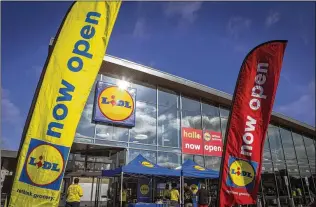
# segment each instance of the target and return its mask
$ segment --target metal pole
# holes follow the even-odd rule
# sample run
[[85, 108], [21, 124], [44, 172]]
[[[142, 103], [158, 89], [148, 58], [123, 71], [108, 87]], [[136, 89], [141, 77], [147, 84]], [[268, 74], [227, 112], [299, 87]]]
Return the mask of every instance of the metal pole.
[[180, 176], [180, 197], [179, 199], [180, 203], [180, 207], [182, 203], [182, 181], [181, 177], [183, 176]]
[[[182, 202], [184, 205], [184, 189], [185, 188], [181, 189], [182, 193]], [[184, 178], [185, 177], [181, 176], [181, 181], [183, 184], [184, 187]]]
[[124, 207], [122, 206], [123, 204], [122, 199], [123, 195], [122, 197], [123, 189], [123, 172], [121, 172], [121, 183], [120, 196], [121, 200], [120, 198], [120, 207]]

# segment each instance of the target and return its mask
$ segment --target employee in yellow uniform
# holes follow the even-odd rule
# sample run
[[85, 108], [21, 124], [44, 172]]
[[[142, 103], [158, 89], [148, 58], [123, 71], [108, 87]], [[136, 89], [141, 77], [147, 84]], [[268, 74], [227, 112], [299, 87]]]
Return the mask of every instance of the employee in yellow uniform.
[[83, 195], [83, 191], [81, 186], [77, 183], [79, 183], [79, 179], [77, 178], [74, 179], [74, 184], [71, 184], [68, 188], [67, 192], [66, 207], [80, 207], [80, 200]]
[[[123, 183], [122, 196], [122, 207], [126, 207], [127, 203], [127, 188], [125, 183]], [[121, 195], [119, 198], [119, 202], [121, 199]]]
[[170, 192], [170, 207], [174, 207], [178, 206], [179, 200], [179, 192], [176, 187], [178, 186], [176, 185], [178, 184], [174, 183], [172, 185], [172, 190]]

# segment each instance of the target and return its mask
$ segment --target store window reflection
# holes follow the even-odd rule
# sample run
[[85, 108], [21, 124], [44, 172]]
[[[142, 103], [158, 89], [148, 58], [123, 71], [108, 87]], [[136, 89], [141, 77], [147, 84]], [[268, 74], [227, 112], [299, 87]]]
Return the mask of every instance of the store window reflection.
[[174, 169], [180, 166], [181, 164], [181, 154], [174, 153], [168, 152], [160, 152], [159, 150], [157, 161], [158, 165], [172, 169]]
[[97, 124], [96, 127], [96, 139], [104, 139], [114, 141], [122, 141], [127, 142], [128, 140], [128, 129], [123, 127], [119, 127], [110, 125], [105, 125]]
[[114, 84], [117, 84], [119, 80], [118, 78], [111, 77], [107, 75], [101, 75], [101, 79], [99, 79], [103, 82]]
[[161, 88], [158, 88], [158, 105], [159, 105], [171, 108], [179, 108], [179, 94], [173, 91]]
[[210, 104], [202, 103], [202, 115], [203, 129], [205, 130], [209, 130], [219, 132], [221, 132], [220, 121], [219, 112], [219, 108]]
[[171, 147], [179, 147], [181, 139], [180, 138], [180, 112], [176, 109], [178, 108], [171, 108], [162, 106], [158, 106], [158, 143], [160, 146]]
[[89, 143], [90, 142], [88, 139], [93, 139], [95, 135], [95, 125], [92, 121], [93, 108], [95, 92], [95, 85], [98, 80], [100, 80], [101, 75], [98, 75], [92, 87], [86, 103], [81, 116], [76, 132], [76, 137], [74, 138], [81, 138], [80, 140], [84, 142], [86, 141], [84, 141], [86, 138]]
[[228, 120], [225, 118], [221, 118], [221, 129], [223, 140], [225, 141], [226, 132], [227, 124]]
[[309, 160], [315, 160], [316, 158], [315, 150], [316, 146], [314, 145], [314, 141], [310, 138], [304, 136], [303, 139], [304, 137], [304, 141], [308, 157]]
[[185, 127], [198, 129], [202, 129], [201, 118], [200, 103], [199, 101], [184, 97], [182, 97], [182, 127]]
[[295, 153], [293, 151], [294, 147], [291, 133], [290, 131], [286, 129], [280, 128], [280, 133], [282, 141], [284, 151], [285, 159], [288, 160], [296, 160]]
[[137, 101], [136, 106], [136, 122], [135, 127], [133, 127], [130, 131], [130, 142], [137, 143], [149, 144], [156, 145], [156, 115], [157, 117], [156, 110], [156, 105], [146, 104], [148, 103]]
[[203, 166], [204, 166], [204, 160], [203, 156], [196, 155], [184, 154], [183, 155], [183, 162], [185, 162], [187, 160], [191, 160], [198, 164], [198, 165]]
[[263, 163], [266, 162], [271, 162], [271, 155], [270, 151], [268, 138], [266, 136], [264, 146]]
[[228, 118], [229, 114], [229, 110], [227, 108], [221, 107], [220, 108], [220, 116], [224, 118]]
[[273, 161], [277, 163], [284, 163], [284, 157], [280, 135], [279, 128], [272, 125], [269, 125], [268, 130], [268, 134], [270, 146], [272, 158]]
[[129, 149], [128, 156], [128, 162], [132, 161], [135, 158], [140, 154], [145, 158], [154, 163], [157, 163], [157, 160], [156, 151], [151, 151], [135, 149]]
[[132, 86], [134, 88], [136, 88], [137, 92], [136, 98], [138, 102], [139, 101], [144, 102], [152, 104], [156, 104], [157, 102], [157, 96], [156, 87], [150, 85], [144, 84], [140, 85], [140, 84], [133, 83]]
[[205, 166], [206, 168], [219, 171], [220, 169], [221, 159], [220, 157], [216, 157], [206, 156], [205, 159]]
[[294, 145], [296, 153], [297, 159], [300, 160], [304, 160], [305, 162], [305, 159], [307, 164], [307, 152], [306, 152], [304, 143], [303, 138], [302, 136], [298, 134], [293, 132], [292, 134], [293, 138]]

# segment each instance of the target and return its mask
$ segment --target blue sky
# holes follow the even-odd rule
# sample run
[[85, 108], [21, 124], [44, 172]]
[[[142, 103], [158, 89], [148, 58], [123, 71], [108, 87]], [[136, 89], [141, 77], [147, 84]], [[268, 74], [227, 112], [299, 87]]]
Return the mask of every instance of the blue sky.
[[[274, 39], [285, 39], [289, 40], [285, 55], [281, 76], [274, 106], [274, 110], [315, 127], [315, 2], [123, 2], [109, 45], [107, 53], [119, 57], [143, 64], [223, 91], [232, 94], [234, 89], [238, 73], [242, 62], [247, 53], [254, 47], [262, 42]], [[55, 34], [71, 2], [1, 2], [1, 48], [2, 54], [1, 69], [2, 74], [1, 87], [2, 93], [1, 136], [4, 144], [3, 148], [17, 149], [24, 124], [39, 77], [47, 55], [49, 41]]]

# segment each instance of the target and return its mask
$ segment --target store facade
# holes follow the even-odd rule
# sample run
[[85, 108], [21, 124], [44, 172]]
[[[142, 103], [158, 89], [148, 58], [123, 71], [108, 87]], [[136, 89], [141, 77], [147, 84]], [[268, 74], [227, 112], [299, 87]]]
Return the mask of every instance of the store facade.
[[[100, 156], [95, 154], [83, 156], [72, 150], [69, 162], [68, 173], [75, 171], [82, 171], [97, 172], [127, 163], [140, 154], [149, 160], [162, 166], [170, 168], [177, 168], [187, 159], [191, 159], [200, 165], [215, 170], [220, 168], [222, 145], [225, 134], [231, 100], [231, 96], [221, 92], [184, 79], [180, 78], [125, 60], [106, 55], [99, 74], [91, 91], [83, 112], [76, 133], [74, 146], [87, 147], [87, 152], [92, 152], [94, 148], [99, 148], [99, 151], [109, 151], [106, 156], [113, 162], [105, 162]], [[315, 149], [315, 128], [275, 113], [271, 119], [264, 147], [264, 152], [262, 174], [262, 182], [260, 194], [268, 202], [278, 202], [282, 205], [286, 205], [290, 197], [294, 198], [296, 203], [307, 204], [315, 195], [316, 182]], [[134, 107], [132, 125], [112, 123], [96, 120], [96, 107], [101, 104], [100, 93], [96, 99], [96, 85], [98, 81], [115, 86], [133, 89], [136, 94], [133, 104]], [[300, 188], [303, 195], [295, 195], [292, 190]]]

